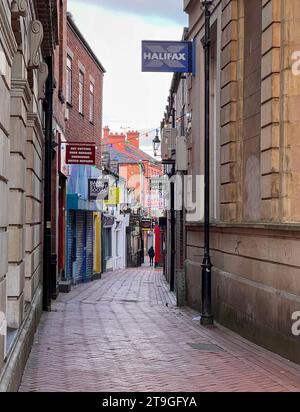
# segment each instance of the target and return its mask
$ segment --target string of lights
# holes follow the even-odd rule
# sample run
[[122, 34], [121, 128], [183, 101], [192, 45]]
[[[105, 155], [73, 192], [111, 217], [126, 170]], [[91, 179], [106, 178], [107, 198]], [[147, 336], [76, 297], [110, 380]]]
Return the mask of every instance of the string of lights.
[[[139, 137], [144, 137], [144, 136], [148, 137], [149, 134], [155, 132], [161, 128], [159, 127], [161, 126], [150, 129], [140, 134], [139, 133]], [[105, 143], [100, 143], [100, 146], [112, 146], [112, 144], [118, 144], [123, 142], [124, 141], [123, 139], [118, 141], [117, 140], [112, 143], [107, 142]], [[190, 113], [185, 113], [185, 114], [176, 118], [176, 122], [178, 122], [184, 118], [185, 117], [190, 117]], [[131, 138], [127, 138], [126, 142], [137, 139], [135, 138], [137, 137], [133, 137]], [[124, 135], [125, 137], [125, 134]]]

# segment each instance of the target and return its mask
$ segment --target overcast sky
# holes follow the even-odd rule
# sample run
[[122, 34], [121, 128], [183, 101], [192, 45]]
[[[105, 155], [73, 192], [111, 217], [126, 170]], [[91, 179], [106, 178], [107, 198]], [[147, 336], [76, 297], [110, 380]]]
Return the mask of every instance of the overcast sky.
[[[68, 0], [68, 8], [82, 33], [107, 71], [104, 81], [104, 125], [108, 125], [112, 130], [119, 131], [123, 128], [130, 127], [131, 129], [144, 131], [159, 127], [167, 101], [172, 75], [163, 73], [141, 73], [141, 40], [181, 40], [183, 29], [187, 24], [187, 18], [183, 10], [183, 0]], [[147, 137], [143, 136], [142, 145], [150, 147], [155, 131]]]

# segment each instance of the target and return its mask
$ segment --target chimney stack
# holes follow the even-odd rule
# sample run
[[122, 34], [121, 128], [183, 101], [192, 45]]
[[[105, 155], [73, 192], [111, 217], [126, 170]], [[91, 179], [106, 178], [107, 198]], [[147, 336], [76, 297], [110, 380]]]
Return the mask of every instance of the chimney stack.
[[127, 143], [139, 149], [139, 143], [140, 133], [137, 131], [129, 131], [127, 134]]
[[109, 127], [107, 126], [106, 125], [103, 129], [103, 136], [104, 138], [108, 138], [110, 131]]

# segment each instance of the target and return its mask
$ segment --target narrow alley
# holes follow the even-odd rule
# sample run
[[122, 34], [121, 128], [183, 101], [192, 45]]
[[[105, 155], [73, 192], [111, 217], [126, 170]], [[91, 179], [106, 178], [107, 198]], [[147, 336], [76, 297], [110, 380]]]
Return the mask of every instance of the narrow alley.
[[216, 391], [265, 391], [300, 391], [300, 367], [274, 354], [247, 341], [219, 325], [203, 329], [197, 318], [199, 314], [191, 309], [176, 307], [175, 296], [170, 293], [161, 270], [144, 267], [138, 269], [129, 269], [106, 273], [101, 280], [76, 286], [69, 294], [60, 295], [51, 312], [43, 314], [19, 390], [23, 392], [63, 392], [146, 391], [189, 391], [193, 392]]

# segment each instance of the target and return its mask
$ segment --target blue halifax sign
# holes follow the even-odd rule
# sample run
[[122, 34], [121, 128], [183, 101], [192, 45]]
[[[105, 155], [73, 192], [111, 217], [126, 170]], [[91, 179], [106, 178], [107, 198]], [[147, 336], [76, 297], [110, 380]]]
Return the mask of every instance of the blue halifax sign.
[[190, 73], [194, 72], [193, 68], [194, 64], [194, 60], [193, 43], [188, 41], [142, 41], [142, 72], [157, 72]]

